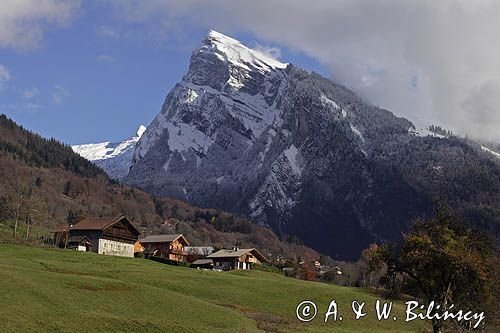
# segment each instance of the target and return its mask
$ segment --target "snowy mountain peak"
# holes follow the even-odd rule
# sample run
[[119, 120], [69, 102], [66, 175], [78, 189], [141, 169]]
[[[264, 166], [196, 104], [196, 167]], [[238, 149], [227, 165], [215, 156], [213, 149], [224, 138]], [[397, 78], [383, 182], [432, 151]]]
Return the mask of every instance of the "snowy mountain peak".
[[[167, 96], [161, 111], [153, 121], [137, 144], [132, 162], [132, 166], [148, 154], [151, 148], [161, 141], [166, 141], [169, 151], [181, 153], [183, 159], [188, 159], [192, 155], [191, 161], [198, 167], [201, 160], [216, 141], [221, 139], [226, 129], [231, 130], [243, 140], [245, 145], [252, 145], [266, 129], [279, 115], [278, 105], [284, 86], [287, 65], [249, 48], [232, 38], [215, 31], [210, 31], [201, 43], [201, 46], [193, 51], [188, 71]], [[165, 160], [165, 165], [173, 166]]]
[[207, 39], [214, 40], [218, 40], [218, 41], [227, 45], [241, 45], [241, 43], [237, 40], [214, 30], [210, 30], [207, 35]]
[[211, 29], [206, 38], [202, 43], [201, 47], [195, 52], [202, 53], [209, 53], [214, 54], [221, 60], [226, 63], [251, 71], [256, 70], [261, 72], [268, 71], [275, 68], [284, 68], [288, 65], [260, 52], [247, 47], [235, 39], [227, 36]]
[[108, 174], [112, 178], [120, 179], [126, 175], [130, 167], [133, 152], [136, 144], [147, 129], [142, 123], [138, 128], [134, 136], [120, 142], [115, 143], [109, 142], [95, 143], [76, 145], [72, 146], [72, 150], [88, 160], [92, 161], [103, 168]]
[[218, 91], [227, 93], [240, 91], [255, 95], [255, 89], [262, 88], [264, 80], [283, 73], [288, 64], [279, 61], [256, 50], [251, 49], [234, 39], [215, 31], [210, 31], [201, 43], [201, 44], [192, 54], [190, 61], [189, 69], [182, 81], [201, 86], [209, 87]]
[[216, 54], [221, 60], [246, 69], [250, 70], [253, 68], [264, 70], [269, 70], [273, 68], [285, 68], [288, 64], [279, 62], [279, 61], [269, 56], [255, 50], [248, 48], [237, 40], [216, 31], [211, 30], [197, 52], [208, 52]]

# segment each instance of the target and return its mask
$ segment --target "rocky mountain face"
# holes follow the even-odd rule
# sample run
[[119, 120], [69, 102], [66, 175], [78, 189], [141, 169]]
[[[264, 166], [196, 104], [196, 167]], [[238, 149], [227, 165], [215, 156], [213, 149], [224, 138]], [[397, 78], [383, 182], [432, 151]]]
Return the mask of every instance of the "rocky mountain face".
[[146, 130], [146, 126], [140, 125], [137, 130], [135, 135], [121, 142], [116, 143], [108, 142], [85, 144], [72, 146], [73, 151], [104, 169], [109, 177], [120, 180], [128, 174], [131, 164], [132, 158], [136, 143], [137, 143], [142, 135]]
[[409, 121], [369, 104], [341, 85], [290, 64], [285, 64], [246, 47], [237, 41], [212, 30], [192, 55], [188, 72], [167, 96], [162, 109], [136, 144], [129, 173], [123, 180], [161, 196], [169, 196], [205, 207], [216, 207], [248, 216], [258, 223], [270, 226], [282, 237], [297, 236], [313, 248], [337, 258], [354, 259], [372, 241], [397, 241], [413, 219], [427, 217], [433, 213], [433, 200], [440, 197], [470, 221], [498, 235], [500, 222], [500, 165], [488, 157], [479, 147], [475, 147], [456, 137], [424, 135]]

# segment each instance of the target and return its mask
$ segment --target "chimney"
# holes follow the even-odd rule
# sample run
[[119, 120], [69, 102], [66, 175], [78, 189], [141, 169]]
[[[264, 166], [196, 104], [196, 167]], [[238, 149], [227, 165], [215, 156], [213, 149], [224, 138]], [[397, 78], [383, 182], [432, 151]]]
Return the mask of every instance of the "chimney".
[[238, 251], [239, 249], [239, 247], [237, 246], [233, 246], [232, 249], [232, 251]]

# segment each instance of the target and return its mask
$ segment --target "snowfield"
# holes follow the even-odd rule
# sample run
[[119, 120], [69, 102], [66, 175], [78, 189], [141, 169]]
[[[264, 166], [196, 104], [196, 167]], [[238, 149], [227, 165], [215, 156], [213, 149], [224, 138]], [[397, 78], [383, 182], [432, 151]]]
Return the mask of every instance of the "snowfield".
[[107, 172], [110, 177], [117, 179], [123, 178], [128, 172], [131, 164], [133, 152], [137, 143], [146, 130], [145, 125], [140, 125], [137, 130], [135, 135], [130, 138], [118, 143], [109, 142], [85, 144], [72, 146], [72, 148], [76, 153], [102, 167]]

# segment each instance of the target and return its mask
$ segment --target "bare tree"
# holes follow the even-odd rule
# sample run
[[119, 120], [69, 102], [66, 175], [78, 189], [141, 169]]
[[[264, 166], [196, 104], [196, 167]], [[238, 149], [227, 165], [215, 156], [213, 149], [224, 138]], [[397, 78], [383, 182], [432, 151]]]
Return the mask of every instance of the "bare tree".
[[12, 177], [10, 183], [10, 190], [8, 193], [8, 198], [11, 203], [12, 208], [14, 213], [14, 231], [13, 238], [17, 238], [17, 233], [18, 225], [21, 213], [21, 210], [26, 200], [28, 192], [27, 190], [19, 180], [17, 177]]

